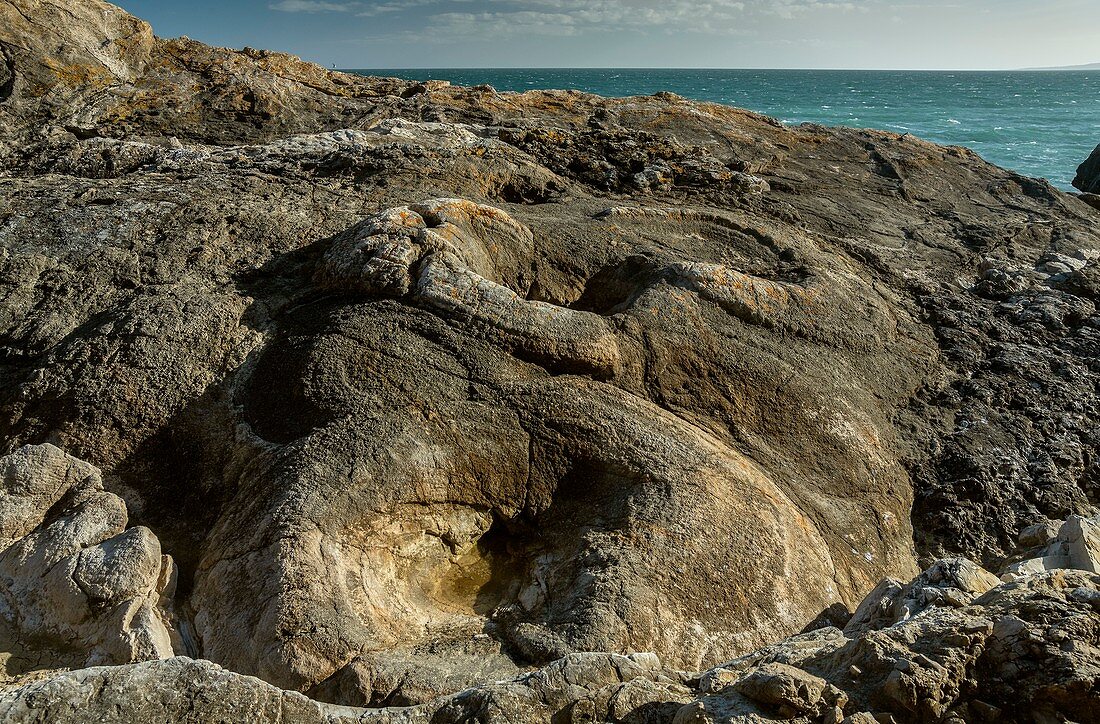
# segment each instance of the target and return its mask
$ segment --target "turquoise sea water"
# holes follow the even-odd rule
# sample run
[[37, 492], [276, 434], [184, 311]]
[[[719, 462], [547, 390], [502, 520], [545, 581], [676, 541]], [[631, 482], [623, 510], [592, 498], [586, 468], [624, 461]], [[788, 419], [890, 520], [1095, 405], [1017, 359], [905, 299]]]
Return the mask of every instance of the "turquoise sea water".
[[1100, 71], [1042, 72], [929, 72], [887, 71], [512, 69], [367, 69], [352, 72], [415, 79], [445, 79], [460, 85], [489, 84], [504, 92], [554, 88], [582, 90], [608, 96], [644, 95], [667, 90], [689, 98], [718, 102], [762, 112], [791, 124], [810, 122], [906, 132], [940, 143], [967, 146], [994, 163], [1030, 176], [1042, 177], [1067, 190], [1077, 167], [1100, 142]]

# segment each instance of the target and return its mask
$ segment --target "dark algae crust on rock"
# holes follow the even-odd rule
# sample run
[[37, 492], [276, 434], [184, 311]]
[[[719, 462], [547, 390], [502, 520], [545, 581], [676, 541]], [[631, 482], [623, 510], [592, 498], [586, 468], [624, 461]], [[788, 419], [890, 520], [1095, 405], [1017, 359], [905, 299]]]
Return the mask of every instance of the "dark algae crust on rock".
[[[1100, 213], [1082, 198], [988, 164], [971, 152], [883, 132], [800, 126], [668, 94], [612, 100], [565, 90], [514, 93], [339, 74], [279, 53], [157, 38], [147, 24], [97, 0], [0, 0], [0, 717], [7, 721], [748, 722], [1100, 722], [1100, 466], [1096, 423], [1100, 343]], [[1086, 162], [1077, 186], [1093, 191]]]

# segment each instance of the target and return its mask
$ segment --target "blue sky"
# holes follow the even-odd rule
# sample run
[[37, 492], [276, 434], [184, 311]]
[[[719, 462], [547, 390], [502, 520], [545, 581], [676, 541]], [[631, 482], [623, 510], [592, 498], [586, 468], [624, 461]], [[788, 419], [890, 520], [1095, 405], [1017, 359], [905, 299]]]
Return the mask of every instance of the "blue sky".
[[251, 46], [289, 51], [312, 61], [344, 68], [508, 67], [914, 68], [1008, 68], [1080, 64], [1100, 61], [1100, 0], [744, 0], [116, 0], [117, 4], [151, 22], [159, 36], [186, 35], [205, 42], [233, 47]]

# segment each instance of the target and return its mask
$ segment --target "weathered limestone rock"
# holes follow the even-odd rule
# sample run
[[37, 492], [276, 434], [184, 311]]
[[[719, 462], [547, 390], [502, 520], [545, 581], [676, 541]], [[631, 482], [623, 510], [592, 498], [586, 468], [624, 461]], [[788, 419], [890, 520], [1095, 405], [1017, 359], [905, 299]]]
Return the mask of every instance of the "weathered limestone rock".
[[0, 599], [3, 603], [3, 650], [13, 654], [7, 662], [8, 676], [29, 665], [39, 668], [53, 656], [53, 666], [115, 664], [168, 657], [173, 653], [168, 614], [158, 606], [162, 595], [173, 596], [167, 588], [175, 571], [172, 559], [162, 555], [158, 540], [146, 527], [127, 528], [126, 504], [116, 496], [103, 490], [99, 470], [48, 445], [24, 447], [0, 459]]
[[[239, 397], [253, 435], [286, 446], [283, 455], [257, 462], [240, 483], [258, 494], [241, 496], [210, 534], [190, 602], [204, 656], [286, 687], [356, 693], [357, 703], [392, 699], [386, 658], [407, 662], [430, 641], [464, 649], [474, 632], [489, 634], [484, 655], [500, 661], [505, 650], [523, 663], [539, 663], [579, 650], [652, 650], [685, 667], [752, 649], [771, 627], [807, 620], [838, 600], [855, 601], [869, 582], [870, 570], [912, 570], [898, 461], [885, 456], [873, 436], [820, 431], [879, 472], [861, 488], [882, 501], [877, 513], [786, 492], [767, 466], [751, 461], [722, 438], [647, 401], [639, 372], [693, 354], [711, 360], [718, 353], [708, 341], [656, 342], [656, 335], [678, 335], [681, 314], [701, 325], [742, 323], [747, 315], [726, 315], [707, 287], [682, 284], [684, 264], [671, 261], [630, 279], [634, 289], [613, 305], [535, 300], [534, 233], [502, 210], [457, 199], [441, 199], [385, 210], [337, 236], [320, 255], [310, 277], [326, 292], [344, 295], [338, 315], [308, 313], [294, 328], [309, 335], [304, 358], [296, 341], [275, 341], [256, 362]], [[878, 356], [901, 341], [882, 315], [869, 314], [866, 327], [841, 334], [806, 334], [805, 344]], [[271, 424], [269, 406], [302, 394], [279, 368], [295, 358], [313, 369], [307, 426]], [[798, 245], [802, 255], [821, 260], [817, 296], [841, 301], [860, 280], [835, 270], [810, 239], [767, 240]], [[763, 294], [747, 301], [804, 330], [823, 324], [803, 304]], [[398, 369], [422, 368], [416, 391], [382, 392], [369, 380], [389, 378], [394, 334], [401, 335]], [[768, 233], [722, 215], [700, 214], [687, 222]], [[618, 213], [617, 228], [654, 220]], [[608, 214], [588, 220], [594, 234], [607, 229]], [[308, 642], [283, 631], [325, 630]], [[631, 533], [673, 525], [676, 536]], [[414, 399], [412, 419], [392, 412]], [[339, 370], [352, 359], [366, 363], [364, 371]], [[732, 299], [741, 293], [737, 280], [723, 284]], [[774, 571], [798, 571], [802, 586]], [[658, 222], [674, 227], [684, 221], [665, 214]], [[738, 614], [739, 599], [760, 602]], [[687, 521], [706, 521], [707, 536]], [[653, 315], [653, 309], [677, 309], [674, 315]], [[645, 561], [669, 563], [655, 572]], [[837, 421], [852, 412], [836, 407]]]
[[292, 721], [304, 724], [328, 722], [326, 707], [310, 700], [298, 693], [281, 691], [257, 679], [228, 672], [208, 662], [172, 657], [166, 660], [133, 665], [83, 669], [0, 696], [0, 718], [10, 722], [38, 722], [75, 723], [95, 720], [110, 724], [123, 724], [142, 721], [165, 721], [196, 724], [214, 721], [246, 721], [261, 722]]
[[1007, 580], [1012, 580], [1016, 577], [1041, 573], [1045, 571], [1070, 568], [1071, 566], [1068, 556], [1061, 554], [1050, 556], [1044, 556], [1025, 559], [1006, 566], [1002, 575]]
[[37, 0], [12, 0], [0, 4], [0, 24], [4, 29], [3, 61], [0, 66], [0, 101], [7, 100], [6, 110], [19, 114], [47, 115], [56, 124], [78, 129], [88, 128], [98, 114], [107, 111], [117, 89], [134, 81], [142, 74], [157, 43], [149, 25], [113, 5], [96, 0], [77, 2], [41, 2]]
[[884, 579], [858, 607], [844, 630], [847, 635], [882, 628], [907, 620], [930, 606], [945, 605], [963, 608], [998, 584], [999, 580], [996, 576], [966, 559], [955, 558], [938, 561], [907, 585], [891, 579]]
[[[1100, 578], [1083, 572], [1058, 571], [995, 587], [963, 608], [940, 604], [926, 609], [901, 622], [851, 633], [851, 638], [808, 646], [804, 636], [770, 647], [766, 658], [746, 657], [751, 668], [735, 663], [707, 672], [700, 681], [701, 690], [710, 694], [682, 710], [677, 721], [763, 721], [789, 717], [828, 686], [836, 687], [840, 710], [795, 721], [858, 721], [872, 714], [902, 722], [959, 719], [963, 721], [1039, 721], [1046, 717], [1095, 721], [1096, 692], [1087, 693], [1100, 675], [1099, 622], [1087, 603]], [[755, 711], [742, 699], [746, 691], [773, 707], [765, 712]], [[940, 574], [927, 570], [920, 578], [934, 578]], [[1075, 635], [1077, 643], [1063, 647]], [[917, 579], [906, 588], [921, 585]]]
[[1069, 560], [1069, 567], [1094, 573], [1100, 573], [1100, 520], [1087, 518], [1080, 516], [1070, 516], [1063, 525], [1055, 542], [1064, 546]]
[[1022, 548], [1046, 547], [1058, 534], [1061, 524], [1056, 521], [1043, 521], [1022, 529], [1018, 538], [1018, 544]]
[[824, 716], [827, 708], [830, 714], [842, 709], [848, 699], [822, 679], [797, 668], [785, 664], [773, 663], [764, 665], [738, 680], [735, 686], [740, 693], [750, 699], [774, 710], [781, 717], [790, 719], [800, 716]]
[[523, 268], [534, 249], [532, 232], [498, 209], [458, 199], [442, 199], [390, 210], [365, 222], [331, 248], [317, 276], [326, 287], [402, 297], [411, 294], [411, 300], [467, 323], [483, 324], [514, 341], [515, 352], [541, 362], [577, 372], [587, 372], [600, 377], [612, 377], [622, 358], [610, 324], [599, 315], [523, 298], [531, 281]]

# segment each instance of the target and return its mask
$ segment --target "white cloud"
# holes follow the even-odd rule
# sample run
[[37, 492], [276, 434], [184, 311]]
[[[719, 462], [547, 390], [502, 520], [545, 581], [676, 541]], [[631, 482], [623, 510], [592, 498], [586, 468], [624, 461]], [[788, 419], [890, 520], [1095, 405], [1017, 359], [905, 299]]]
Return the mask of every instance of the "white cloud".
[[[418, 34], [457, 38], [530, 35], [567, 36], [594, 33], [660, 31], [664, 32], [733, 35], [742, 34], [745, 20], [769, 16], [788, 20], [811, 12], [859, 10], [862, 3], [825, 0], [484, 0], [477, 11], [457, 11], [452, 9], [455, 4], [472, 0], [390, 0], [364, 10], [360, 15], [394, 14], [414, 10], [426, 16]], [[877, 1], [864, 0], [863, 5]]]
[[793, 20], [814, 14], [859, 11], [882, 5], [886, 0], [342, 0], [283, 0], [268, 6], [272, 9], [289, 13], [353, 13], [358, 16], [387, 20], [387, 33], [379, 38], [392, 41], [410, 39], [440, 43], [540, 37], [605, 36], [613, 33], [680, 35], [709, 35], [727, 38], [751, 36], [754, 28], [767, 20]]
[[283, 0], [280, 2], [269, 5], [269, 9], [290, 13], [352, 12], [362, 7], [360, 2], [329, 2], [322, 0]]
[[370, 17], [401, 12], [410, 9], [428, 6], [435, 6], [440, 7], [445, 4], [474, 2], [474, 0], [449, 0], [445, 2], [441, 0], [390, 0], [382, 3], [371, 4], [363, 8], [358, 14], [361, 16]]
[[836, 2], [829, 0], [773, 0], [769, 2], [759, 3], [762, 10], [786, 19], [790, 19], [807, 12], [818, 10], [829, 10], [852, 11], [865, 7], [869, 3], [841, 2]]

